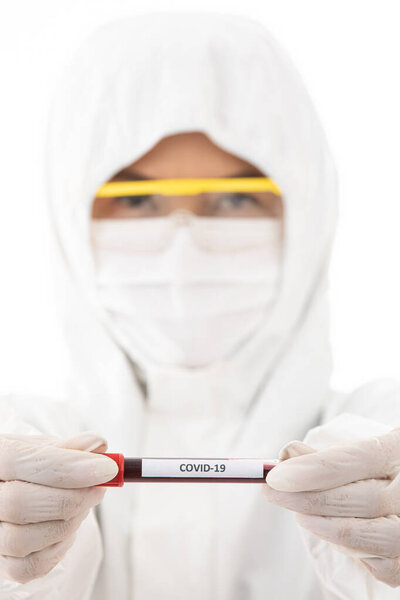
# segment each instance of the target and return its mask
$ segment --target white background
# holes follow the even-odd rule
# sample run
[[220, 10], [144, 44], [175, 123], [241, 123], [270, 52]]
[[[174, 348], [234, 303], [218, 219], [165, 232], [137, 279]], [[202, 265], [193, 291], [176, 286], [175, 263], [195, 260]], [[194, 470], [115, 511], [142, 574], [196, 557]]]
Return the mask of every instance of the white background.
[[0, 266], [0, 392], [17, 391], [58, 395], [62, 386], [65, 355], [54, 306], [46, 208], [43, 195], [42, 146], [47, 106], [54, 76], [79, 42], [100, 23], [125, 14], [171, 9], [224, 11], [252, 16], [262, 20], [292, 56], [310, 91], [327, 133], [338, 167], [340, 182], [340, 219], [331, 267], [331, 338], [334, 356], [333, 386], [346, 390], [378, 377], [400, 377], [400, 75], [399, 1], [317, 0], [228, 0], [145, 0], [15, 0], [2, 5], [0, 24], [0, 165], [1, 173]]

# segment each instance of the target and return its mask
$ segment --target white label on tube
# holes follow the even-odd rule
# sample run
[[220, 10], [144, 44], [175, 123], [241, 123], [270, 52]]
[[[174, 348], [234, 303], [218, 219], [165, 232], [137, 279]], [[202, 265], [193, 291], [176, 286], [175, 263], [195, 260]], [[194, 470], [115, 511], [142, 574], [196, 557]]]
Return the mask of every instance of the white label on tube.
[[263, 478], [264, 472], [264, 461], [261, 459], [206, 459], [196, 458], [162, 459], [142, 458], [142, 477], [179, 477], [186, 478], [201, 477], [208, 478], [212, 477], [219, 478]]

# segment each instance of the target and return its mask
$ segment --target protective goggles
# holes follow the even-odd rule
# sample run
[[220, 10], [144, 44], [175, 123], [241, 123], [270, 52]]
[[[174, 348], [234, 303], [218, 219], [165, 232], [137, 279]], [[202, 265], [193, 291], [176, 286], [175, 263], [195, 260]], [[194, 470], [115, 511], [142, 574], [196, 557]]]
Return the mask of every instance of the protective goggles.
[[99, 187], [96, 193], [96, 197], [110, 197], [144, 195], [156, 194], [167, 195], [195, 195], [205, 193], [238, 192], [236, 193], [249, 192], [271, 192], [277, 195], [281, 195], [281, 191], [276, 183], [268, 177], [249, 177], [235, 178], [196, 178], [166, 179], [119, 181], [108, 182]]

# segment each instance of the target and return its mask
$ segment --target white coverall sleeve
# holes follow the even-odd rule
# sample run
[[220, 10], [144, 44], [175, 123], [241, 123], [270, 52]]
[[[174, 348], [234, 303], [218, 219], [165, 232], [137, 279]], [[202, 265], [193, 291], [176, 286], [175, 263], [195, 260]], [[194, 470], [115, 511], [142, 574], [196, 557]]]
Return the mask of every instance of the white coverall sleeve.
[[[302, 441], [319, 450], [340, 443], [344, 443], [383, 434], [400, 425], [400, 384], [392, 380], [383, 380], [370, 384], [363, 385], [347, 396], [338, 396], [328, 405], [321, 421], [321, 425], [310, 430]], [[339, 551], [331, 544], [321, 539], [298, 524], [301, 536], [306, 547], [312, 558], [316, 572], [323, 586], [324, 592], [324, 600], [400, 600], [400, 588], [393, 588], [377, 580], [354, 558]]]
[[393, 428], [400, 426], [400, 382], [392, 379], [382, 379], [369, 383], [367, 383], [355, 389], [352, 393], [339, 395], [335, 398], [327, 405], [322, 418], [322, 423], [326, 423], [339, 414], [344, 412], [354, 414], [386, 424]]
[[[46, 575], [23, 584], [0, 578], [0, 600], [90, 600], [103, 554], [102, 539], [94, 508], [88, 515], [79, 528], [74, 542], [60, 562]], [[55, 401], [38, 397], [5, 396], [0, 398], [0, 434], [42, 434], [71, 437], [83, 430], [79, 416], [66, 401]]]

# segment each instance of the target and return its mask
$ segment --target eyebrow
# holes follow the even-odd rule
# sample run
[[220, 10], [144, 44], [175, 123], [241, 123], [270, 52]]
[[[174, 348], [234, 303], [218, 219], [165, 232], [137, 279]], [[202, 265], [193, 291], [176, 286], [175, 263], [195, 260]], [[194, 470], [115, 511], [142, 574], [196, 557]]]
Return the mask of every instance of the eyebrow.
[[143, 175], [130, 171], [122, 171], [113, 176], [110, 181], [115, 181], [113, 180], [120, 179], [125, 181], [127, 180], [131, 181], [132, 180], [151, 180], [152, 178]]
[[[113, 176], [110, 181], [121, 180], [129, 181], [142, 180], [153, 180], [154, 178], [150, 177], [131, 171], [122, 171]], [[238, 173], [224, 176], [224, 177], [229, 178], [254, 177], [268, 177], [268, 175], [266, 174], [255, 173], [249, 169], [247, 169]]]
[[244, 169], [246, 170], [239, 172], [239, 173], [227, 176], [227, 177], [231, 178], [246, 177], [268, 177], [268, 174], [258, 173], [253, 173], [255, 172], [248, 169]]

